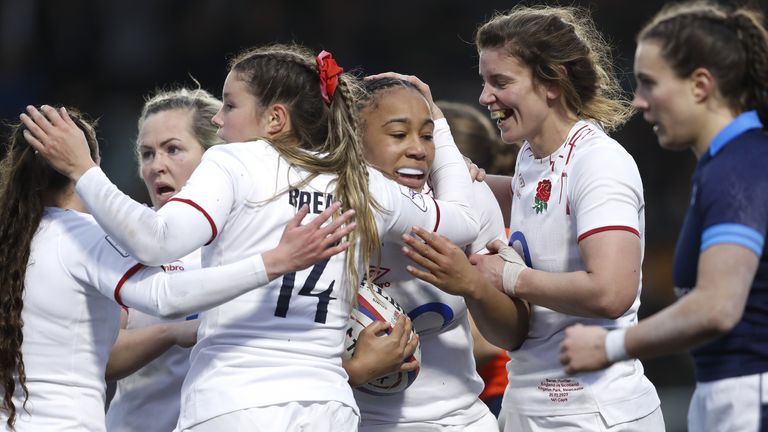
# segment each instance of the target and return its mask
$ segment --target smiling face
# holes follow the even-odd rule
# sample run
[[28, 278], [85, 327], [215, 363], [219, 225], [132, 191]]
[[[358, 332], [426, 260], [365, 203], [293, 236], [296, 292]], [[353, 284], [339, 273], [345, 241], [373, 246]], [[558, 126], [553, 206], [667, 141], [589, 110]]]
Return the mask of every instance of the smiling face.
[[421, 190], [426, 182], [430, 167], [434, 159], [435, 151], [433, 139], [434, 124], [427, 101], [415, 90], [403, 87], [395, 87], [382, 91], [374, 96], [375, 100], [362, 110], [361, 115], [364, 125], [363, 142], [366, 160], [372, 165], [401, 184], [415, 190]]
[[502, 46], [498, 48], [485, 48], [480, 51], [479, 71], [483, 81], [483, 89], [478, 102], [487, 107], [501, 132], [502, 141], [511, 144], [523, 141], [538, 142], [542, 134], [546, 121], [551, 114], [550, 101], [554, 96], [549, 94], [546, 87], [536, 82], [529, 67], [507, 52]]
[[174, 195], [181, 189], [200, 162], [204, 151], [202, 144], [196, 139], [192, 132], [192, 114], [189, 110], [176, 109], [157, 112], [147, 117], [142, 124], [138, 139], [138, 151], [141, 176], [147, 188], [152, 203], [155, 208], [160, 208]]
[[230, 71], [225, 80], [223, 88], [223, 106], [211, 121], [219, 128], [217, 135], [228, 143], [249, 141], [258, 138], [264, 138], [268, 136], [266, 128], [265, 110], [260, 108], [254, 95], [249, 92], [246, 84], [235, 71]]
[[695, 145], [700, 129], [696, 120], [700, 106], [695, 101], [690, 80], [678, 76], [662, 56], [660, 43], [652, 40], [643, 40], [638, 43], [635, 55], [634, 73], [636, 80], [636, 87], [633, 104], [638, 110], [642, 111], [644, 119], [652, 125], [661, 147], [670, 150], [685, 150]]

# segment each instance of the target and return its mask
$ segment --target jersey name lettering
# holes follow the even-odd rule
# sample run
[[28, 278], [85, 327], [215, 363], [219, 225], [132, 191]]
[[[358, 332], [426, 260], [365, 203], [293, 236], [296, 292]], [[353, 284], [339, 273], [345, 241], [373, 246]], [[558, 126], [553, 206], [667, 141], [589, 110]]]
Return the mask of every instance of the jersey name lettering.
[[319, 214], [332, 204], [333, 200], [332, 194], [315, 191], [307, 191], [296, 189], [291, 189], [288, 194], [289, 204], [298, 209], [305, 204], [309, 205], [309, 211], [314, 214]]

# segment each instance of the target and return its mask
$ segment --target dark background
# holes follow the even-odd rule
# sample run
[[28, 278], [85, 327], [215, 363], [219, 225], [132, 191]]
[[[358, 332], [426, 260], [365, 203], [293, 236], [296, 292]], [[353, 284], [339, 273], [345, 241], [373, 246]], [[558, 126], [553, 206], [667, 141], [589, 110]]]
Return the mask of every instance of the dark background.
[[[127, 1], [83, 0], [0, 0], [0, 118], [15, 121], [25, 105], [46, 103], [74, 106], [98, 118], [104, 169], [117, 185], [135, 198], [148, 202], [142, 183], [138, 179], [133, 151], [137, 120], [144, 97], [157, 88], [174, 84], [195, 85], [192, 77], [215, 96], [220, 96], [228, 58], [245, 48], [272, 42], [300, 42], [318, 51], [329, 50], [343, 67], [373, 73], [391, 70], [417, 75], [431, 85], [434, 98], [476, 104], [481, 88], [477, 68], [477, 54], [472, 42], [476, 28], [495, 13], [515, 6], [516, 1], [418, 0], [361, 1], [341, 0], [291, 1], [203, 0], [135, 0]], [[675, 239], [688, 201], [689, 178], [696, 161], [690, 152], [676, 153], [661, 151], [649, 126], [638, 115], [614, 135], [637, 160], [644, 183], [646, 203], [646, 241], [642, 314], [647, 315], [672, 301], [671, 262]], [[633, 89], [632, 68], [635, 33], [665, 3], [657, 0], [645, 1], [600, 0], [567, 2], [589, 8], [597, 26], [614, 48], [614, 64], [627, 91]], [[693, 378], [690, 360], [686, 354], [645, 361], [647, 375], [659, 388], [669, 430], [684, 430], [684, 418]], [[765, 0], [753, 3], [766, 10]]]

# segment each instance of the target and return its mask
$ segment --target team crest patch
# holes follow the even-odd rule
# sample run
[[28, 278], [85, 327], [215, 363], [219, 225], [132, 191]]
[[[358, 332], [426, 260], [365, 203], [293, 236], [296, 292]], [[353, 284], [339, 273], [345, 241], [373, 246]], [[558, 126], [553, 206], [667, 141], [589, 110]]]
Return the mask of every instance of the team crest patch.
[[105, 240], [122, 256], [126, 258], [130, 255], [124, 250], [108, 235], [106, 237], [105, 235]]
[[547, 210], [548, 203], [551, 193], [551, 182], [549, 179], [545, 179], [538, 182], [533, 208], [537, 214], [541, 213]]
[[375, 282], [375, 281], [383, 276], [388, 273], [391, 269], [382, 267], [372, 266], [374, 265], [369, 265], [368, 273], [371, 280]]
[[425, 212], [427, 211], [427, 205], [424, 199], [424, 195], [420, 193], [400, 185], [401, 193], [410, 198], [414, 205], [422, 211]]

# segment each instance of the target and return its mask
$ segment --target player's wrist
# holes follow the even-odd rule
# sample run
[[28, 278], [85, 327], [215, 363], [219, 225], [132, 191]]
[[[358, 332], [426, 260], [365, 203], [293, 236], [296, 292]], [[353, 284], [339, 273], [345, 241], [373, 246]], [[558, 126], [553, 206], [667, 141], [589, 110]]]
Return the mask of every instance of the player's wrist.
[[177, 340], [177, 336], [172, 325], [169, 323], [159, 323], [161, 324], [156, 324], [154, 338], [159, 341], [161, 341], [162, 345], [165, 349], [169, 348], [175, 345]]
[[288, 258], [282, 257], [278, 246], [277, 248], [264, 252], [261, 256], [266, 273], [269, 281], [271, 281], [291, 271], [287, 264], [290, 260]]
[[502, 288], [505, 293], [510, 296], [519, 296], [519, 280], [522, 273], [528, 268], [523, 259], [512, 247], [504, 245], [498, 249], [498, 256], [502, 258], [504, 262], [502, 273]]
[[503, 270], [502, 285], [503, 290], [507, 295], [512, 296], [516, 296], [516, 288], [520, 273], [521, 269], [513, 263], [508, 262], [504, 264]]
[[67, 175], [73, 182], [77, 183], [82, 176], [91, 169], [98, 166], [92, 159], [88, 158], [88, 160], [82, 162], [74, 167]]
[[472, 275], [475, 280], [471, 283], [464, 284], [465, 291], [460, 295], [467, 301], [481, 302], [488, 297], [490, 291], [498, 291], [489, 280], [484, 277], [481, 273], [477, 272]]
[[607, 359], [610, 364], [630, 359], [625, 347], [626, 332], [628, 328], [618, 328], [620, 329], [615, 329], [608, 332], [605, 339], [605, 350]]
[[359, 361], [354, 356], [351, 358], [343, 360], [343, 366], [348, 376], [348, 382], [350, 386], [355, 387], [359, 386], [367, 382], [362, 371], [360, 367]]

